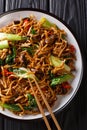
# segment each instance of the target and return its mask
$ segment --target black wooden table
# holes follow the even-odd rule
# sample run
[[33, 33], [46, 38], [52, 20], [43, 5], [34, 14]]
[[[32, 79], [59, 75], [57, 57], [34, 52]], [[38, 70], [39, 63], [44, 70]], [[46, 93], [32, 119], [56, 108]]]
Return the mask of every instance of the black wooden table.
[[[77, 94], [71, 103], [64, 110], [57, 114], [56, 113], [56, 118], [57, 118], [61, 126], [62, 130], [87, 130], [87, 107], [87, 66], [86, 68], [87, 62], [87, 25], [87, 0], [0, 0], [0, 13], [2, 13], [13, 9], [22, 8], [39, 8], [47, 11], [52, 13], [56, 15], [62, 19], [69, 25], [76, 36], [78, 41], [79, 41], [79, 45], [81, 49], [83, 58], [84, 73], [82, 82], [80, 86], [80, 88]], [[46, 127], [43, 120], [24, 121], [15, 120], [10, 118], [8, 118], [2, 115], [0, 115], [0, 130], [46, 130]], [[50, 124], [52, 128], [52, 130], [56, 130], [54, 123], [53, 124], [52, 119], [49, 119]]]

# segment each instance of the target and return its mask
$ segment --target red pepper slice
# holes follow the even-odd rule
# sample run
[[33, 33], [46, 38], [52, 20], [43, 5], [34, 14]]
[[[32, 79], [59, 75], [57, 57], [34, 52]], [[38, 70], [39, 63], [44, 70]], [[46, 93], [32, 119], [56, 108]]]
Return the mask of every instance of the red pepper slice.
[[28, 25], [29, 21], [28, 19], [24, 19], [23, 24], [23, 25], [27, 31], [29, 29], [30, 27], [29, 23]]
[[13, 72], [11, 72], [6, 69], [4, 69], [4, 75], [7, 76], [13, 74]]
[[28, 21], [26, 18], [24, 21], [24, 23]]
[[27, 30], [31, 27], [30, 26], [31, 25], [26, 26], [26, 30]]
[[24, 18], [24, 23], [26, 23], [30, 21], [26, 18], [25, 20]]
[[64, 82], [63, 84], [62, 82], [62, 87], [68, 89], [72, 88], [71, 87], [69, 83], [68, 82]]
[[72, 45], [70, 45], [70, 51], [74, 53], [76, 50], [74, 46]]
[[23, 22], [23, 26], [24, 26], [29, 23], [29, 20], [28, 19], [24, 19]]

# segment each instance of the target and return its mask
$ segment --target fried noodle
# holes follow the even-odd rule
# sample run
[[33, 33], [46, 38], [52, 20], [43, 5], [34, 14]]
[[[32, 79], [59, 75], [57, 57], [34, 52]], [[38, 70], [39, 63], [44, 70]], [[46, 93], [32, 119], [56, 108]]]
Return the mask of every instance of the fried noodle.
[[[34, 109], [34, 104], [30, 103], [31, 99], [29, 99], [28, 94], [30, 94], [31, 95], [34, 101], [34, 95], [31, 88], [27, 78], [16, 75], [13, 70], [15, 69], [17, 70], [20, 68], [24, 68], [34, 75], [36, 78], [38, 83], [48, 102], [51, 107], [56, 103], [54, 102], [58, 99], [57, 95], [63, 95], [67, 93], [71, 88], [72, 87], [63, 87], [65, 82], [55, 85], [55, 87], [51, 87], [51, 83], [52, 77], [51, 78], [52, 74], [55, 78], [64, 74], [68, 74], [72, 73], [75, 69], [75, 59], [76, 61], [75, 53], [75, 49], [72, 45], [68, 43], [66, 31], [60, 29], [56, 26], [46, 27], [43, 26], [40, 21], [36, 20], [36, 18], [31, 16], [29, 16], [29, 17], [21, 19], [20, 21], [14, 21], [8, 25], [0, 29], [0, 32], [5, 33], [12, 34], [16, 34], [20, 36], [26, 36], [28, 40], [24, 41], [23, 40], [19, 41], [14, 41], [14, 42], [9, 40], [9, 48], [0, 50], [0, 60], [6, 61], [7, 56], [12, 54], [12, 48], [15, 47], [16, 49], [16, 55], [11, 63], [4, 63], [4, 64], [0, 66], [0, 104], [14, 105], [16, 105], [19, 109], [20, 110], [16, 111], [10, 108], [6, 108], [14, 113], [18, 115], [33, 114], [38, 114], [39, 112], [38, 108], [36, 105]], [[34, 89], [43, 108], [44, 110], [46, 107], [38, 90], [35, 84], [31, 78], [31, 81], [34, 87]], [[59, 66], [52, 65], [50, 61], [50, 59], [51, 55], [63, 61]], [[69, 73], [64, 67], [65, 63], [70, 69]], [[1, 105], [3, 109], [4, 108], [5, 108], [3, 105]], [[30, 107], [27, 110], [26, 107]], [[68, 82], [68, 86], [70, 85]], [[31, 107], [28, 106], [31, 105]]]

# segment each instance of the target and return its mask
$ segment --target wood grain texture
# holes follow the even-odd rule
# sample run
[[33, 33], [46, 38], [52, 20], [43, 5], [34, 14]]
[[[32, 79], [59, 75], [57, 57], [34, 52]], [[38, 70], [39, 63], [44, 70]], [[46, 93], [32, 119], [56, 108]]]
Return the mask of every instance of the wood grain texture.
[[5, 5], [4, 7], [5, 1], [4, 0], [0, 0], [0, 14], [4, 12], [4, 11]]
[[48, 3], [47, 5], [48, 1], [49, 0], [6, 0], [6, 4], [5, 9], [6, 11], [19, 8], [38, 8], [46, 10], [48, 10]]
[[1, 114], [0, 117], [0, 130], [4, 130], [4, 118]]

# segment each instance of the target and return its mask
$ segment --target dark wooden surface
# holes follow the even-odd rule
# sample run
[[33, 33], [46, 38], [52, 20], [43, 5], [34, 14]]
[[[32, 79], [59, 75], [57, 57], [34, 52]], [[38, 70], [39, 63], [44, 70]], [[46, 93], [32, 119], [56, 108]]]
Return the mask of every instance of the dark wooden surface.
[[[39, 8], [47, 11], [52, 13], [56, 15], [62, 19], [69, 25], [76, 36], [80, 47], [81, 48], [83, 60], [84, 72], [82, 83], [81, 82], [80, 88], [77, 94], [71, 103], [64, 110], [59, 113], [56, 114], [56, 116], [62, 128], [62, 130], [87, 130], [87, 89], [87, 48], [87, 7], [87, 0], [0, 0], [0, 13], [3, 13], [10, 10], [20, 8]], [[8, 118], [4, 116], [0, 115], [0, 130], [41, 130], [46, 130], [46, 127], [43, 120], [24, 121], [20, 121]], [[52, 130], [56, 130], [55, 126], [52, 121], [53, 120], [49, 119], [50, 124], [52, 128]]]

